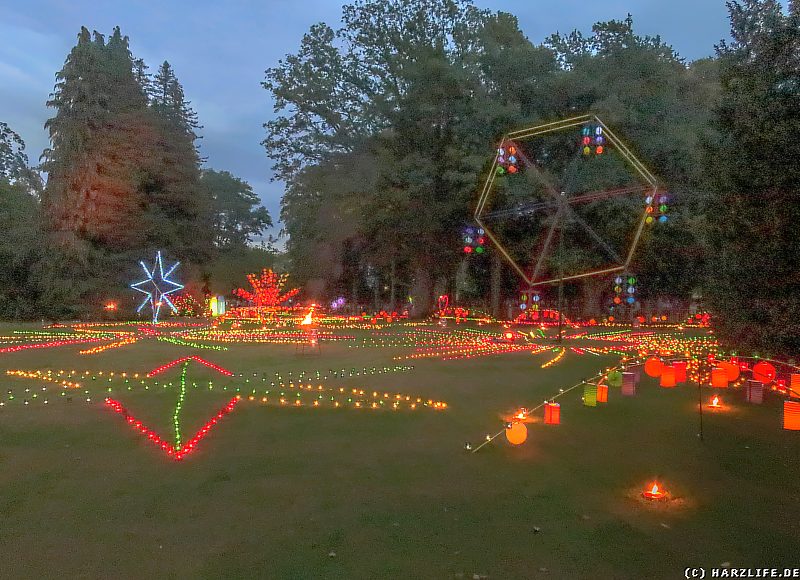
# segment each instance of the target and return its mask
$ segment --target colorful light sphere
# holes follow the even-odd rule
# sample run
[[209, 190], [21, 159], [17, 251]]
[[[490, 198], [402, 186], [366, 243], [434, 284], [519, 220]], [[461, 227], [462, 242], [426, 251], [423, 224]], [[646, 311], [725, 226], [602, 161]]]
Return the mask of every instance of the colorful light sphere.
[[581, 140], [580, 138], [581, 151], [584, 156], [589, 156], [592, 152], [592, 148], [594, 145], [594, 152], [597, 156], [603, 154], [605, 140], [602, 127], [591, 125], [584, 125], [581, 130]]
[[131, 288], [146, 295], [146, 297], [137, 309], [137, 313], [149, 304], [152, 311], [152, 324], [157, 324], [161, 308], [165, 304], [175, 313], [177, 309], [168, 296], [183, 289], [183, 285], [169, 278], [181, 263], [176, 261], [165, 273], [161, 254], [158, 250], [152, 271], [148, 269], [144, 262], [139, 262], [148, 278], [131, 285]]
[[499, 175], [503, 175], [506, 173], [513, 175], [519, 171], [519, 160], [517, 156], [518, 150], [514, 144], [507, 144], [498, 148], [496, 161], [497, 165], [496, 173]]
[[470, 226], [464, 228], [462, 237], [464, 244], [463, 251], [468, 254], [475, 253], [480, 254], [484, 253], [486, 240], [485, 231], [483, 228], [477, 228]]
[[520, 445], [526, 441], [528, 433], [525, 424], [520, 422], [515, 422], [505, 429], [505, 435], [509, 443], [513, 445]]
[[634, 294], [636, 293], [636, 289], [635, 285], [637, 281], [635, 276], [626, 274], [622, 275], [618, 275], [613, 279], [614, 284], [613, 288], [615, 295], [612, 302], [616, 305], [620, 305], [624, 302], [629, 305], [633, 305], [636, 301]]

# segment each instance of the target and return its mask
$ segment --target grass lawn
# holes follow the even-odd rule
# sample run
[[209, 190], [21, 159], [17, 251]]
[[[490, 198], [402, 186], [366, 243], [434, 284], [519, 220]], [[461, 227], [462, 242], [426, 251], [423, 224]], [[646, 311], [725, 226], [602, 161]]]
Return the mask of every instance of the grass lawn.
[[[528, 442], [513, 448], [502, 437], [473, 455], [463, 445], [499, 430], [502, 414], [521, 405], [532, 406], [619, 359], [571, 353], [551, 368], [540, 368], [553, 354], [516, 353], [462, 360], [391, 360], [411, 348], [353, 348], [355, 341], [324, 344], [320, 355], [299, 355], [291, 345], [231, 345], [228, 351], [205, 351], [149, 340], [94, 355], [77, 355], [80, 345], [0, 354], [0, 369], [94, 371], [69, 397], [56, 395], [61, 387], [35, 380], [0, 375], [0, 480], [0, 578], [195, 578], [472, 578], [475, 574], [498, 578], [680, 578], [686, 566], [800, 567], [800, 433], [781, 430], [781, 399], [768, 396], [762, 406], [746, 404], [739, 392], [723, 393], [728, 411], [705, 414], [705, 442], [697, 439], [696, 388], [660, 389], [652, 379], [643, 379], [636, 397], [624, 397], [611, 388], [607, 405], [583, 407], [578, 389], [561, 398], [562, 425], [530, 424]], [[108, 371], [141, 373], [185, 355], [198, 355], [244, 376], [226, 377], [191, 362], [180, 424], [186, 440], [235, 394], [257, 391], [256, 401], [244, 399], [203, 439], [196, 451], [178, 463], [146, 441], [105, 404]], [[401, 393], [448, 402], [448, 409], [384, 410], [321, 407], [263, 405], [258, 398], [279, 375], [287, 382], [303, 372], [329, 377], [312, 384]], [[180, 365], [129, 390], [115, 378], [110, 395], [165, 438], [173, 435]], [[682, 501], [647, 505], [636, 494], [656, 478]], [[413, 371], [372, 373], [369, 369], [413, 365]], [[367, 331], [345, 331], [363, 339]]]

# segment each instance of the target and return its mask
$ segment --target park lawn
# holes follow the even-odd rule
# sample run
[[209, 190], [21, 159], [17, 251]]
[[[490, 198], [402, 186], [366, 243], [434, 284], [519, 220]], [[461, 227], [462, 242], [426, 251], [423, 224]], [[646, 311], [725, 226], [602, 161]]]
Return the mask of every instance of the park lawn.
[[[763, 406], [746, 405], [740, 392], [723, 393], [729, 411], [705, 415], [703, 443], [697, 438], [696, 387], [663, 388], [645, 378], [635, 398], [625, 398], [612, 388], [607, 405], [583, 407], [579, 388], [562, 397], [562, 425], [530, 424], [528, 442], [513, 448], [501, 438], [472, 455], [463, 446], [500, 430], [502, 414], [521, 405], [532, 406], [617, 360], [570, 353], [555, 367], [540, 368], [554, 353], [504, 355], [463, 360], [391, 360], [409, 349], [348, 348], [347, 343], [325, 344], [321, 355], [298, 355], [293, 346], [267, 345], [233, 346], [226, 352], [202, 351], [161, 343], [145, 342], [95, 355], [77, 356], [77, 346], [0, 355], [1, 369], [63, 369], [144, 372], [183, 355], [198, 355], [243, 375], [227, 379], [193, 362], [188, 368], [189, 386], [183, 414], [184, 438], [189, 436], [234, 395], [264, 390], [277, 372], [284, 379], [320, 370], [327, 385], [402, 392], [449, 403], [445, 411], [281, 408], [245, 399], [204, 438], [197, 452], [176, 463], [129, 428], [121, 417], [103, 405], [104, 379], [98, 374], [70, 398], [55, 396], [49, 405], [11, 403], [0, 409], [0, 578], [82, 577], [471, 578], [476, 574], [497, 578], [677, 578], [687, 566], [797, 566], [800, 531], [800, 435], [780, 429], [781, 399], [769, 397]], [[152, 380], [151, 389], [116, 389], [111, 394], [154, 430], [170, 435], [180, 366]], [[682, 500], [666, 505], [645, 505], [636, 494], [655, 478]], [[39, 382], [2, 376], [2, 392], [42, 387]], [[412, 372], [371, 373], [372, 368], [414, 365]], [[329, 371], [344, 369], [359, 376], [334, 377]]]

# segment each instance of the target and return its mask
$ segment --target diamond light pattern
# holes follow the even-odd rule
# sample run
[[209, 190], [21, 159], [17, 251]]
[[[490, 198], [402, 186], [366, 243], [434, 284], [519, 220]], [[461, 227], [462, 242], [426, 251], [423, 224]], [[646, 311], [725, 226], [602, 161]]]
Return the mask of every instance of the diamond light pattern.
[[[656, 178], [615, 134], [595, 115], [587, 114], [508, 133], [503, 137], [483, 188], [474, 215], [475, 219], [500, 253], [529, 287], [537, 286], [626, 270], [631, 262], [647, 221], [658, 202], [659, 186]], [[508, 240], [504, 243], [498, 219], [533, 219], [532, 216], [543, 216], [534, 234], [539, 238], [538, 248], [532, 249], [533, 258], [528, 263], [510, 251]], [[639, 195], [642, 201], [625, 206], [631, 214], [631, 222], [616, 239], [612, 239], [590, 216], [603, 212], [597, 209], [604, 202], [620, 204], [622, 198]], [[579, 239], [584, 249], [591, 248], [593, 263], [564, 270], [563, 261], [558, 273], [549, 264], [558, 242], [562, 244], [568, 230], [573, 232], [572, 238]], [[498, 191], [498, 180], [514, 180], [516, 197], [507, 192], [504, 197], [514, 199], [507, 207], [491, 208], [502, 196]], [[508, 151], [513, 148], [520, 170], [513, 174], [505, 170], [503, 163], [507, 163]]]

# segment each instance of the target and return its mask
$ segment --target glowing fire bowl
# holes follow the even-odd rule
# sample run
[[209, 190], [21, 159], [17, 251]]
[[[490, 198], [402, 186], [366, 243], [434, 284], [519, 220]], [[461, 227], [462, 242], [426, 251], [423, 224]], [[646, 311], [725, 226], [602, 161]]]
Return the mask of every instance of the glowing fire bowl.
[[669, 493], [660, 488], [655, 482], [652, 487], [642, 492], [642, 497], [650, 501], [665, 501], [670, 498]]

